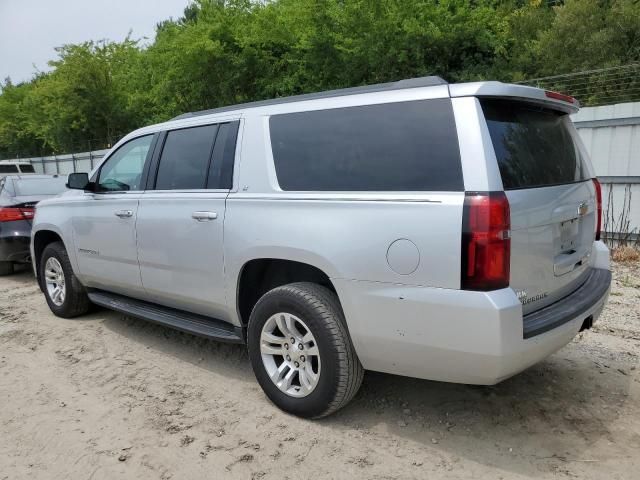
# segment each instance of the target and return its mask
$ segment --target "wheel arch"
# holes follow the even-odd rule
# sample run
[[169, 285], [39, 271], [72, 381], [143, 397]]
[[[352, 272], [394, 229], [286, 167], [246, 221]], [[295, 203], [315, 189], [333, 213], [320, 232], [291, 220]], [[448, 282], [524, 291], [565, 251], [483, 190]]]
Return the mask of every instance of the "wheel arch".
[[[43, 252], [47, 245], [58, 241], [62, 242], [68, 253], [71, 253], [60, 232], [53, 227], [48, 226], [44, 228], [39, 229], [32, 234], [32, 260], [35, 274], [39, 285], [42, 290], [43, 287], [39, 273], [40, 269], [41, 257]], [[70, 259], [74, 257], [71, 254]]]
[[236, 311], [241, 326], [247, 326], [250, 314], [257, 301], [268, 291], [274, 288], [291, 283], [307, 281], [325, 286], [337, 295], [337, 291], [328, 273], [322, 267], [303, 261], [268, 256], [253, 258], [245, 261], [239, 270], [236, 279], [235, 299], [236, 305]]

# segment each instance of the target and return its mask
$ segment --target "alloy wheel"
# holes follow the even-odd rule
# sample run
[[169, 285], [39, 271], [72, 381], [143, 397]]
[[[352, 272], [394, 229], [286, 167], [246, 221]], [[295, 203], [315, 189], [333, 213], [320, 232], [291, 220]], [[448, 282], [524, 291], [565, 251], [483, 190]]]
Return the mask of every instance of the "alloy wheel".
[[298, 317], [289, 313], [281, 312], [273, 315], [266, 321], [262, 329], [260, 339], [260, 349], [263, 364], [269, 376], [278, 389], [290, 396], [299, 398], [309, 395], [316, 387], [320, 378], [321, 362], [318, 346], [312, 333], [306, 324]]
[[57, 258], [53, 257], [49, 257], [46, 262], [44, 271], [47, 293], [52, 302], [57, 306], [61, 306], [64, 302], [66, 294], [65, 279], [64, 272], [61, 264]]

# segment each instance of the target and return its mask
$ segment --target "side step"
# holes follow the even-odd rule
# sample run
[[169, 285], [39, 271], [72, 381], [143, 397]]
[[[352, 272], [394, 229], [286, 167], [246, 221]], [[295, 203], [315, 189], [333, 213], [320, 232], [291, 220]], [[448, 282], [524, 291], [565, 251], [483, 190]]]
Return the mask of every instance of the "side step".
[[128, 315], [146, 320], [192, 334], [228, 343], [244, 343], [241, 329], [223, 321], [204, 316], [170, 308], [108, 292], [97, 290], [88, 291], [89, 300], [100, 306]]

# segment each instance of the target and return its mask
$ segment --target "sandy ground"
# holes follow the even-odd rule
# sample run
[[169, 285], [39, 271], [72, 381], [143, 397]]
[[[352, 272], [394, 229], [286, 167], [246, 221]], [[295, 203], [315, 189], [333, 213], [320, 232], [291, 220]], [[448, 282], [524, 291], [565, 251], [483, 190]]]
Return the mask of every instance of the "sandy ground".
[[640, 268], [616, 266], [611, 301], [597, 326], [539, 365], [495, 387], [478, 387], [431, 382], [368, 372], [358, 397], [345, 409], [326, 420], [311, 422], [286, 415], [269, 403], [255, 382], [243, 347], [219, 344], [102, 310], [80, 319], [64, 320], [51, 315], [28, 270], [0, 280], [0, 479], [225, 478], [285, 479], [330, 478], [463, 478], [486, 479], [549, 478], [640, 479]]

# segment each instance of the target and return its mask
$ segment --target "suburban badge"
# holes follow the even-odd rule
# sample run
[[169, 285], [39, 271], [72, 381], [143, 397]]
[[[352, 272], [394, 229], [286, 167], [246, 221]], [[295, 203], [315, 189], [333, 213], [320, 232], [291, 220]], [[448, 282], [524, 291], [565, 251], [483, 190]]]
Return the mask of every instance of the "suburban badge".
[[533, 302], [540, 300], [548, 296], [548, 292], [543, 292], [539, 294], [529, 297], [525, 290], [516, 291], [517, 296], [522, 305], [526, 305]]

